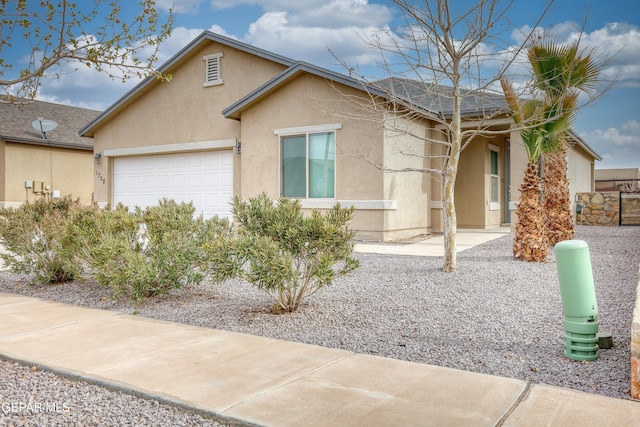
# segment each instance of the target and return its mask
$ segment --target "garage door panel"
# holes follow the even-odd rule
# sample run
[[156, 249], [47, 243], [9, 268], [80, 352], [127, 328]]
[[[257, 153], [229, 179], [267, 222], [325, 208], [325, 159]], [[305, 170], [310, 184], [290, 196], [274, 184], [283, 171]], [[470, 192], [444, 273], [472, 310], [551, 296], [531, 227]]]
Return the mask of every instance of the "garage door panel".
[[173, 199], [178, 202], [193, 202], [197, 213], [207, 218], [216, 215], [230, 218], [230, 203], [233, 191], [233, 155], [231, 150], [219, 151], [132, 157], [114, 159], [114, 204], [121, 203], [129, 207], [138, 206], [142, 208], [155, 205], [163, 198]]

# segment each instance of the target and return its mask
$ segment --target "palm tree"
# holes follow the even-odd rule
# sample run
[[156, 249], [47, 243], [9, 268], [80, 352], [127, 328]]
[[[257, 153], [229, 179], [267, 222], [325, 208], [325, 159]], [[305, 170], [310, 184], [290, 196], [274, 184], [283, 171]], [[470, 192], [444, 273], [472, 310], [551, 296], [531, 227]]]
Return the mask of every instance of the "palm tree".
[[[594, 59], [594, 50], [579, 50], [579, 40], [567, 45], [563, 45], [550, 41], [533, 44], [528, 50], [528, 58], [534, 73], [535, 88], [542, 92], [551, 113], [558, 117], [567, 116], [572, 123], [575, 113], [579, 92], [591, 93], [596, 87], [600, 70]], [[571, 207], [566, 157], [568, 150], [568, 138], [571, 130], [570, 126], [564, 133], [559, 135], [557, 141], [552, 141], [541, 148], [544, 162], [542, 193], [542, 203], [546, 237], [551, 247], [560, 241], [572, 239], [575, 233], [575, 229]]]
[[538, 177], [539, 169], [539, 160], [541, 153], [541, 145], [542, 133], [535, 122], [540, 115], [540, 103], [534, 99], [521, 104], [511, 84], [504, 77], [501, 81], [502, 88], [513, 118], [517, 126], [522, 126], [520, 132], [527, 154], [528, 162], [523, 181], [520, 187], [520, 197], [516, 212], [518, 219], [515, 229], [515, 235], [513, 249], [515, 259], [531, 261], [541, 261], [547, 258], [548, 247], [544, 239], [543, 219], [540, 198], [540, 190]]
[[[519, 129], [527, 154], [528, 162], [523, 181], [520, 187], [520, 198], [516, 212], [518, 219], [515, 229], [515, 234], [513, 251], [515, 259], [529, 261], [540, 262], [546, 260], [549, 246], [545, 230], [543, 206], [540, 196], [539, 163], [543, 152], [551, 151], [551, 147], [563, 145], [566, 136], [571, 128], [573, 120], [573, 109], [569, 108], [567, 103], [559, 105], [536, 99], [520, 102], [512, 86], [506, 79], [502, 79], [501, 83], [509, 109], [516, 125]], [[567, 97], [564, 102], [575, 102]]]

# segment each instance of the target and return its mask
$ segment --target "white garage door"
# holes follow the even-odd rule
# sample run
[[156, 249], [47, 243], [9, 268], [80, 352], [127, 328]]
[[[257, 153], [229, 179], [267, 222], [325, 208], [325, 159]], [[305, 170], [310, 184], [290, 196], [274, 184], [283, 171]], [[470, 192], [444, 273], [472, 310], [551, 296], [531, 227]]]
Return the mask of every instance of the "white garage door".
[[130, 207], [138, 206], [142, 208], [157, 205], [159, 200], [163, 198], [173, 199], [179, 202], [193, 202], [196, 209], [196, 215], [202, 214], [206, 219], [215, 215], [231, 218], [230, 206], [233, 190], [233, 155], [231, 150], [114, 158], [114, 180], [113, 185], [114, 205], [121, 203]]

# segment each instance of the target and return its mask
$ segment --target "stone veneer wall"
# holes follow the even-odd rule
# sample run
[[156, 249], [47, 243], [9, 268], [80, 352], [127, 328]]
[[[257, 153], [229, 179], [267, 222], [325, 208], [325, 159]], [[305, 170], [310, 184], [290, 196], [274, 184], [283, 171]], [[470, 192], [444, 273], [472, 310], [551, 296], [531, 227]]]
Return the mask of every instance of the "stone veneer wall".
[[640, 399], [640, 279], [636, 291], [636, 299], [635, 306], [631, 328], [631, 397], [634, 399]]
[[619, 226], [619, 196], [619, 192], [592, 192], [588, 193], [577, 193], [578, 200], [576, 205], [583, 205], [582, 215], [579, 213], [576, 214], [576, 223], [586, 225], [615, 226]]

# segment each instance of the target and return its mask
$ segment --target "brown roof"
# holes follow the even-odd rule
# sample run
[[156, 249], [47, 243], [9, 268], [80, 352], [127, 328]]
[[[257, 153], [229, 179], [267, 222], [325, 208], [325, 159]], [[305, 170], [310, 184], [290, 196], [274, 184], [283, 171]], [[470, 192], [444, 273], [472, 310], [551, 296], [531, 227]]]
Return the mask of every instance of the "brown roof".
[[[78, 131], [101, 113], [98, 111], [40, 101], [22, 100], [17, 100], [13, 102], [5, 102], [0, 99], [0, 138], [8, 142], [12, 142], [64, 147], [86, 150], [93, 150], [93, 139], [79, 136]], [[42, 137], [42, 133], [32, 127], [32, 122], [40, 118], [56, 121], [56, 128], [46, 133], [46, 141]]]

